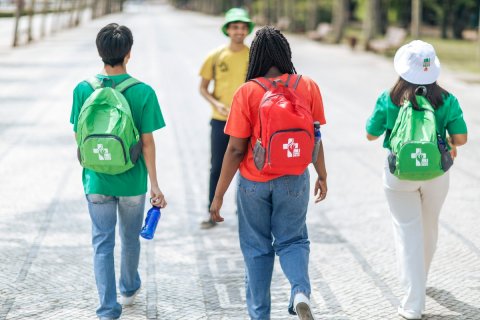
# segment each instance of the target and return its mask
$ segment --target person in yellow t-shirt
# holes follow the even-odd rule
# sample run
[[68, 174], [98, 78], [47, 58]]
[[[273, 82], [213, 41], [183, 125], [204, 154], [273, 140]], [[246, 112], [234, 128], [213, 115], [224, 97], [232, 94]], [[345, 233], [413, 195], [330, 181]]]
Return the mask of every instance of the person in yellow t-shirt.
[[[228, 144], [229, 136], [224, 133], [224, 129], [229, 112], [232, 99], [235, 92], [245, 81], [248, 64], [249, 52], [249, 47], [244, 44], [244, 40], [253, 30], [254, 24], [250, 19], [248, 14], [244, 9], [238, 8], [232, 8], [225, 14], [225, 21], [222, 27], [222, 32], [230, 38], [230, 43], [215, 49], [208, 55], [201, 68], [200, 73], [201, 78], [200, 89], [201, 95], [210, 103], [212, 108], [211, 131], [211, 161], [208, 209], [210, 207], [220, 174], [224, 154]], [[210, 219], [210, 214], [206, 220], [201, 222], [201, 229], [208, 229], [215, 226], [217, 223]], [[213, 81], [214, 85], [213, 92], [209, 91], [209, 84]]]

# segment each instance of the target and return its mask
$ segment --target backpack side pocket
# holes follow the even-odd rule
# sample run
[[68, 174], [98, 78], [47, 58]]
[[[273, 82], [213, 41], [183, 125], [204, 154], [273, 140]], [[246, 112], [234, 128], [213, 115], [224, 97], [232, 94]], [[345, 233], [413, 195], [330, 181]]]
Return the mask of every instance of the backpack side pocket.
[[265, 164], [265, 160], [266, 152], [265, 148], [263, 147], [260, 140], [257, 140], [253, 149], [253, 153], [254, 163], [256, 167], [258, 170], [262, 170]]

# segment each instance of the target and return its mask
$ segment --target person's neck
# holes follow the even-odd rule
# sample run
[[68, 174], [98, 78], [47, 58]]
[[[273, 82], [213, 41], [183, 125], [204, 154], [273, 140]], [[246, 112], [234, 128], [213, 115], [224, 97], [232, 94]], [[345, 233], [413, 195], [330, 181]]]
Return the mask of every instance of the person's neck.
[[272, 66], [264, 76], [264, 77], [269, 78], [273, 78], [281, 76], [282, 74], [279, 69], [275, 66]]
[[110, 76], [125, 74], [127, 73], [126, 66], [124, 65], [118, 65], [113, 67], [108, 65], [105, 65], [102, 71], [102, 74]]
[[243, 50], [245, 48], [245, 44], [243, 42], [241, 43], [236, 43], [232, 41], [231, 43], [230, 41], [229, 49], [234, 52], [237, 52]]

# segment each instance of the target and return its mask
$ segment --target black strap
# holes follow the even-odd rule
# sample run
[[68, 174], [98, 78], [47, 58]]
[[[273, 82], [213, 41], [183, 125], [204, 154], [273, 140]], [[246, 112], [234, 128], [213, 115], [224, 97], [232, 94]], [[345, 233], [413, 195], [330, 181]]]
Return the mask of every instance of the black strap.
[[[268, 78], [264, 77], [260, 78], [262, 79], [263, 79], [269, 83], [272, 85], [270, 86], [276, 87], [278, 82], [279, 83], [283, 83], [283, 81], [279, 79], [273, 81]], [[262, 87], [266, 92], [270, 89], [263, 82], [259, 80], [259, 78], [255, 78], [257, 79], [253, 79], [249, 80], [252, 81], [256, 83]], [[297, 75], [294, 83], [292, 87], [294, 91], [295, 91], [298, 86], [300, 80], [302, 76], [303, 75]], [[287, 80], [284, 84], [285, 87], [288, 87], [290, 82], [292, 78], [292, 74], [288, 74]]]
[[289, 85], [289, 83], [291, 79], [291, 74], [288, 74], [288, 75], [287, 79], [285, 83], [285, 87], [288, 87]]
[[262, 82], [257, 79], [252, 79], [251, 81], [255, 82], [256, 83], [262, 87], [265, 91], [267, 91], [270, 89], [262, 83]]
[[302, 76], [303, 75], [297, 75], [297, 78], [295, 82], [293, 87], [294, 91], [295, 91], [297, 87]]

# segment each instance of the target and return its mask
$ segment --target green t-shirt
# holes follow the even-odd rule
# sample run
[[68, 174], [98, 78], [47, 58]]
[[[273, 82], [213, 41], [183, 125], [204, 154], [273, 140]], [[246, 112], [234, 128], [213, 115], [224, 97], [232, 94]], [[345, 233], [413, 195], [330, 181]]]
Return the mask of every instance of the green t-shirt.
[[[101, 174], [88, 169], [83, 169], [82, 177], [85, 194], [99, 194], [113, 196], [135, 196], [147, 193], [147, 183], [148, 173], [142, 153], [137, 162], [133, 168], [123, 173], [115, 175]], [[148, 84], [141, 83], [127, 89], [124, 93], [124, 95], [130, 106], [134, 122], [139, 134], [150, 133], [165, 126], [165, 124], [155, 92]], [[77, 132], [77, 123], [79, 114], [83, 104], [89, 96], [93, 93], [93, 89], [86, 81], [82, 81], [75, 87], [73, 95], [73, 103], [71, 113], [70, 121], [73, 125], [74, 132]], [[124, 74], [107, 77], [118, 83], [131, 77], [127, 74]], [[97, 78], [101, 79], [108, 76], [103, 75], [97, 75]], [[109, 85], [108, 81], [105, 85]]]
[[[373, 113], [367, 121], [366, 128], [366, 132], [374, 136], [381, 136], [385, 131], [385, 136], [383, 144], [384, 147], [390, 149], [389, 141], [390, 135], [398, 115], [400, 108], [392, 102], [389, 91], [386, 91], [381, 94], [377, 100]], [[443, 103], [439, 108], [435, 110], [435, 115], [437, 130], [445, 141], [447, 131], [450, 135], [455, 134], [467, 134], [467, 128], [463, 117], [463, 113], [457, 99], [454, 95], [450, 94], [445, 97]]]

